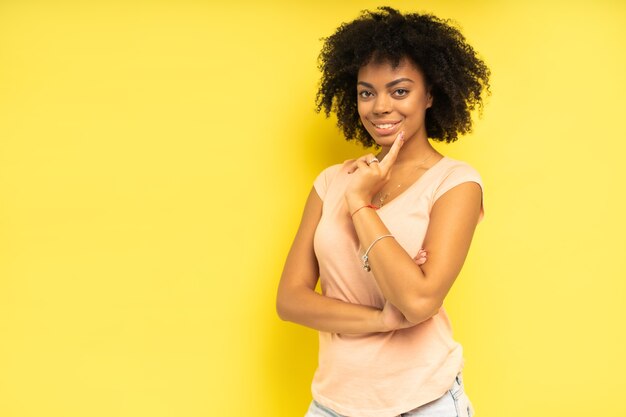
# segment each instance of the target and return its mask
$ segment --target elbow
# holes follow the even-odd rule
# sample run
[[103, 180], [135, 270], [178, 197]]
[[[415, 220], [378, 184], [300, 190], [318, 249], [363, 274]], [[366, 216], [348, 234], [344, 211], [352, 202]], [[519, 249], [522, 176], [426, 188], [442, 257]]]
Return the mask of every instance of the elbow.
[[303, 286], [290, 286], [278, 291], [276, 302], [276, 312], [279, 318], [283, 321], [287, 321], [297, 323], [301, 321], [302, 317], [306, 310], [305, 305], [308, 305], [307, 301], [310, 293], [314, 293], [314, 290], [308, 288]]
[[442, 302], [440, 300], [421, 298], [419, 298], [402, 310], [405, 317], [410, 323], [418, 324], [429, 319], [433, 316], [437, 314], [442, 306]]
[[279, 318], [283, 321], [288, 321], [288, 309], [284, 300], [280, 295], [277, 296], [276, 303], [276, 312]]
[[276, 300], [276, 312], [279, 318], [283, 321], [293, 321], [294, 304], [294, 300], [298, 297], [291, 291], [282, 290], [278, 292]]

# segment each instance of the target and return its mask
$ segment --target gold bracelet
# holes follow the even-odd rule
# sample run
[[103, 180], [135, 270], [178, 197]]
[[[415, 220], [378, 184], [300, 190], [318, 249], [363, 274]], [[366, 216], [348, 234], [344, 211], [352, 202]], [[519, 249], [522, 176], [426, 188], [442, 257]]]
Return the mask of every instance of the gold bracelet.
[[393, 237], [393, 235], [389, 234], [387, 235], [383, 235], [375, 239], [370, 245], [363, 256], [362, 257], [363, 263], [363, 267], [367, 272], [371, 271], [371, 269], [369, 263], [368, 253], [377, 242], [382, 239], [386, 237]]

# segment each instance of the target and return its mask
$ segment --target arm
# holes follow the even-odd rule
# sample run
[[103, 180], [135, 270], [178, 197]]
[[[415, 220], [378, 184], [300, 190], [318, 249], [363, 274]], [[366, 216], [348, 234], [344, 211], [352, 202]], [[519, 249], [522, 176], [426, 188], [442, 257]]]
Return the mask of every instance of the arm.
[[[322, 213], [322, 201], [313, 188], [308, 197], [300, 225], [286, 260], [278, 288], [276, 304], [277, 312], [280, 318], [322, 331], [337, 333], [363, 333], [388, 331], [414, 325], [405, 320], [400, 313], [391, 306], [386, 305], [384, 311], [373, 307], [349, 303], [323, 296], [315, 291], [319, 270], [313, 247], [313, 236]], [[412, 262], [424, 262], [426, 258], [422, 257]]]
[[[417, 324], [436, 314], [460, 271], [467, 255], [480, 212], [482, 196], [482, 191], [479, 185], [473, 182], [464, 182], [447, 191], [434, 204], [430, 214], [430, 220], [423, 247], [428, 251], [428, 262], [421, 267], [415, 264], [403, 248], [392, 237], [378, 241], [369, 253], [369, 261], [372, 272], [385, 298], [400, 310], [409, 321]], [[359, 207], [369, 203], [375, 190], [380, 188], [388, 179], [388, 175], [402, 144], [402, 140], [396, 140], [389, 152], [381, 162], [368, 165], [364, 162], [374, 156], [369, 155], [358, 160], [354, 165], [352, 173], [355, 177], [346, 191], [346, 200], [351, 213]], [[353, 216], [353, 223], [363, 247], [367, 248], [376, 238], [390, 233], [375, 211], [370, 209], [362, 209]]]
[[[480, 186], [473, 182], [465, 182], [454, 187], [441, 196], [433, 206], [423, 247], [428, 253], [428, 262], [420, 266], [416, 265], [409, 255], [394, 239], [387, 238], [378, 241], [369, 254], [371, 270], [385, 298], [398, 308], [409, 321], [417, 324], [436, 314], [460, 271], [467, 255], [480, 212], [482, 193]], [[360, 210], [353, 218], [354, 225], [361, 242], [365, 248], [379, 236], [390, 233], [374, 210]], [[361, 203], [351, 203], [351, 211], [354, 204], [358, 207]]]

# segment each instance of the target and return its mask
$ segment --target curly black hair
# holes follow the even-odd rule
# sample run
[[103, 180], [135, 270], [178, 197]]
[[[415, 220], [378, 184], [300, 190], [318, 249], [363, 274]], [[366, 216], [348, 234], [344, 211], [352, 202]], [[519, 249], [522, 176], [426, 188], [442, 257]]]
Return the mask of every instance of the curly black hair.
[[389, 62], [395, 69], [404, 57], [408, 58], [423, 72], [426, 84], [433, 98], [433, 104], [426, 112], [425, 120], [427, 135], [431, 139], [448, 143], [456, 141], [459, 134], [471, 133], [472, 125], [471, 112], [477, 107], [482, 112], [484, 93], [489, 94], [489, 69], [449, 19], [442, 19], [430, 14], [403, 14], [391, 7], [379, 7], [376, 12], [366, 10], [354, 21], [342, 24], [332, 36], [323, 39], [324, 45], [317, 61], [322, 75], [316, 98], [317, 112], [324, 111], [327, 118], [331, 112], [337, 113], [338, 125], [347, 140], [355, 140], [362, 143], [364, 147], [377, 146], [361, 123], [357, 108], [356, 82], [359, 69], [373, 60], [377, 62]]

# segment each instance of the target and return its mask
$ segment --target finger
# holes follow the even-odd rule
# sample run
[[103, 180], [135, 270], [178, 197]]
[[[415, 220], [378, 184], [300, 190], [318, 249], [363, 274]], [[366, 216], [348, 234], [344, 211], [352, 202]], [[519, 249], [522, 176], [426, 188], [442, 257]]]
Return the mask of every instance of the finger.
[[369, 165], [370, 165], [373, 163], [378, 163], [380, 162], [376, 156], [370, 153], [365, 156], [366, 163]]
[[361, 156], [363, 157], [358, 158], [358, 160], [363, 160], [361, 161], [365, 162], [368, 166], [372, 160], [376, 159], [376, 158], [372, 153], [368, 153], [368, 154]]
[[397, 136], [389, 151], [381, 161], [380, 161], [379, 165], [383, 168], [387, 169], [391, 167], [395, 162], [400, 149], [404, 143], [404, 131], [401, 131]]
[[355, 172], [359, 167], [364, 168], [369, 166], [370, 165], [370, 161], [374, 159], [377, 161], [379, 160], [372, 154], [370, 153], [368, 154], [363, 156], [353, 161], [348, 170], [348, 174], [351, 174]]
[[360, 159], [358, 160], [357, 161], [357, 169], [365, 169], [369, 167], [369, 166], [365, 160]]
[[356, 160], [355, 160], [351, 162], [348, 168], [348, 174], [352, 174], [357, 168]]
[[425, 263], [427, 260], [427, 253], [424, 249], [420, 249], [418, 252], [418, 254], [413, 258], [415, 262], [417, 265], [421, 265]]
[[426, 260], [427, 258], [428, 257], [421, 255], [419, 255], [413, 258], [415, 261]]

